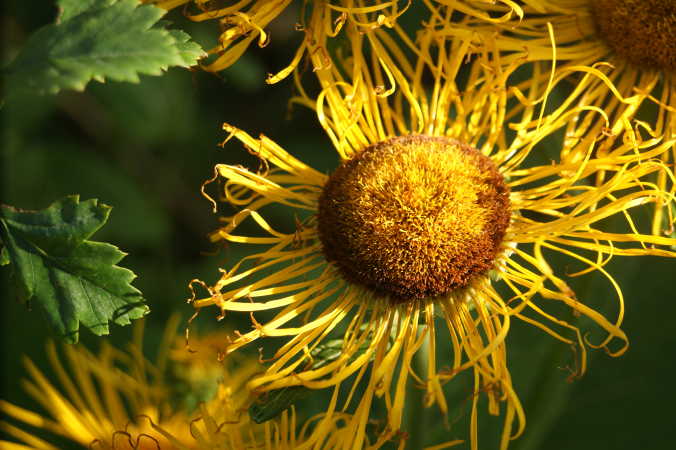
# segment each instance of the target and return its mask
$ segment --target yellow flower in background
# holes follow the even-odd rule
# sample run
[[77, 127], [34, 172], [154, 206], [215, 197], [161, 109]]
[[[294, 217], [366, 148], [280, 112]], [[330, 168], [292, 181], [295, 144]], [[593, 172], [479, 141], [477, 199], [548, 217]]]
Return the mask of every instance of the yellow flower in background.
[[[593, 121], [584, 115], [571, 118], [567, 132], [573, 139], [585, 134], [595, 135], [602, 132], [615, 137], [623, 136], [624, 130], [636, 129], [636, 139], [645, 143], [655, 139], [672, 140], [676, 137], [676, 2], [670, 0], [525, 0], [523, 7], [516, 5], [474, 5], [486, 13], [497, 14], [507, 18], [488, 27], [482, 20], [474, 20], [469, 29], [460, 30], [456, 24], [446, 23], [440, 26], [449, 36], [469, 33], [477, 37], [483, 33], [494, 37], [506, 63], [518, 60], [530, 63], [555, 60], [566, 67], [583, 66], [595, 66], [611, 79], [625, 101], [611, 93], [600, 79], [589, 86], [585, 100], [587, 104], [602, 108], [615, 124], [607, 129], [603, 121]], [[658, 202], [655, 209], [652, 232], [658, 235], [674, 233], [676, 222], [676, 210]], [[672, 170], [661, 175], [658, 183], [664, 190], [676, 172], [676, 146], [663, 154], [662, 159]], [[613, 152], [614, 139], [610, 139], [598, 149], [602, 153]], [[569, 157], [579, 160], [580, 155], [572, 153]], [[545, 79], [548, 75], [544, 69], [539, 69]]]
[[[58, 449], [43, 437], [48, 432], [91, 449], [227, 449], [238, 450], [246, 448], [295, 449], [303, 443], [301, 436], [296, 433], [296, 417], [294, 412], [284, 412], [278, 420], [259, 425], [250, 422], [246, 411], [249, 394], [243, 386], [260, 368], [257, 361], [237, 357], [221, 361], [215, 342], [224, 342], [224, 335], [220, 333], [209, 335], [202, 339], [191, 339], [189, 348], [179, 339], [175, 339], [176, 322], [172, 320], [163, 337], [162, 343], [177, 342], [170, 350], [168, 345], [162, 346], [154, 363], [146, 360], [141, 349], [143, 329], [136, 326], [134, 342], [126, 352], [114, 348], [104, 341], [99, 354], [94, 355], [81, 346], [63, 346], [64, 358], [60, 358], [54, 344], [50, 342], [47, 351], [55, 376], [62, 387], [50, 380], [28, 359], [24, 360], [31, 379], [24, 382], [25, 389], [48, 412], [43, 415], [0, 400], [0, 410], [23, 425], [18, 426], [8, 421], [2, 421], [2, 429], [19, 442], [2, 441], [0, 446], [9, 450], [31, 448]], [[208, 384], [213, 391], [189, 408], [180, 399], [206, 394], [199, 389]], [[324, 445], [332, 449], [341, 435], [339, 431], [327, 436]], [[30, 432], [29, 427], [43, 431], [38, 435]], [[336, 417], [332, 423], [336, 424], [344, 418]], [[68, 361], [69, 371], [62, 363]]]
[[[295, 2], [291, 0], [245, 0], [235, 1], [191, 0], [145, 0], [146, 3], [152, 3], [164, 9], [171, 9], [183, 6], [185, 15], [191, 20], [198, 22], [215, 20], [220, 24], [221, 32], [217, 45], [208, 52], [215, 57], [201, 66], [206, 70], [215, 72], [225, 69], [235, 63], [254, 42], [260, 47], [265, 47], [270, 41], [269, 25], [287, 10], [296, 15], [296, 31], [311, 29], [327, 36], [334, 37], [339, 33], [346, 21], [350, 20], [364, 32], [382, 26], [392, 27], [399, 16], [405, 12], [410, 5], [410, 1], [402, 6], [402, 2], [395, 0], [378, 2], [377, 3], [351, 0], [299, 0]], [[275, 74], [270, 74], [266, 81], [272, 84], [284, 79], [297, 68], [303, 57], [307, 53], [310, 43], [303, 38], [290, 65]], [[322, 10], [321, 21], [305, 22], [305, 15], [311, 15], [313, 10]], [[315, 48], [326, 61], [325, 49]], [[363, 20], [357, 21], [353, 16], [358, 13]]]
[[[365, 34], [348, 22], [344, 29], [350, 44], [327, 66], [315, 48], [326, 48], [326, 34], [318, 33], [306, 38], [316, 47], [308, 48], [322, 92], [309, 95], [296, 77], [300, 96], [293, 101], [314, 108], [342, 164], [328, 176], [304, 164], [266, 136], [255, 137], [227, 123], [224, 129], [264, 162], [262, 171], [254, 172], [240, 166], [216, 165], [214, 178], [223, 180], [222, 200], [240, 208], [211, 239], [263, 247], [225, 271], [219, 281], [207, 287], [210, 296], [192, 300], [197, 309], [215, 305], [222, 313], [249, 312], [254, 330], [238, 334], [226, 347], [227, 354], [264, 337], [281, 337], [285, 340], [265, 370], [247, 385], [259, 393], [296, 385], [334, 390], [325, 418], [328, 424], [335, 410], [355, 412], [347, 424], [345, 447], [360, 448], [371, 441], [365, 430], [373, 402], [382, 399], [388, 411], [387, 423], [374, 445], [387, 441], [400, 430], [408, 383], [426, 388], [425, 406], [437, 405], [444, 414], [448, 409], [442, 385], [469, 370], [474, 384], [470, 432], [471, 447], [476, 450], [478, 397], [486, 395], [490, 414], [505, 414], [501, 448], [523, 431], [526, 420], [507, 367], [505, 339], [512, 319], [520, 319], [577, 348], [580, 373], [584, 372], [586, 347], [601, 348], [611, 355], [622, 355], [628, 343], [621, 327], [624, 312], [621, 288], [604, 267], [613, 256], [676, 255], [657, 246], [676, 244], [676, 240], [642, 233], [630, 213], [646, 204], [675, 202], [668, 189], [650, 180], [669, 172], [660, 158], [671, 149], [674, 140], [638, 144], [633, 129], [624, 129], [624, 140], [610, 153], [594, 151], [608, 138], [602, 133], [562, 143], [561, 154], [574, 149], [583, 159], [538, 162], [543, 141], [552, 140], [576, 115], [600, 116], [608, 128], [613, 126], [604, 111], [586, 103], [588, 88], [602, 84], [625, 102], [603, 72], [591, 67], [569, 67], [553, 73], [545, 88], [537, 75], [529, 85], [510, 90], [507, 81], [522, 61], [503, 62], [495, 44], [486, 37], [482, 46], [472, 45], [472, 38], [447, 40], [441, 32], [451, 11], [434, 11], [414, 42], [395, 25], [396, 39], [382, 27]], [[594, 309], [594, 299], [579, 298], [564, 278], [596, 273], [607, 279], [618, 306], [611, 320]], [[281, 205], [287, 207], [295, 229], [279, 230], [264, 218], [268, 208]], [[598, 324], [604, 336], [591, 337], [557, 309], [561, 306]], [[546, 96], [573, 73], [580, 74], [579, 83], [559, 105]], [[557, 274], [551, 263], [553, 255], [571, 260], [565, 274]], [[318, 358], [339, 337], [338, 352], [328, 359]], [[437, 345], [450, 341], [452, 354], [438, 354]], [[619, 229], [605, 230], [609, 218], [617, 218]], [[313, 21], [321, 21], [322, 10], [313, 10]], [[258, 319], [268, 311], [276, 311], [270, 319]]]
[[[329, 37], [336, 37], [347, 22], [365, 32], [382, 27], [399, 28], [397, 21], [412, 5], [413, 1], [390, 0], [386, 1], [360, 0], [246, 0], [141, 0], [169, 10], [181, 7], [186, 17], [197, 22], [218, 21], [221, 30], [217, 45], [207, 52], [214, 57], [201, 65], [203, 69], [215, 72], [226, 69], [236, 62], [252, 44], [256, 43], [259, 47], [265, 47], [271, 39], [268, 27], [284, 13], [290, 11], [297, 18], [296, 31], [309, 31], [301, 41], [290, 64], [275, 74], [270, 74], [265, 82], [272, 84], [280, 81], [288, 76], [296, 69], [309, 51], [315, 52], [325, 64], [330, 64], [326, 47], [317, 46], [309, 37], [317, 34]], [[497, 0], [490, 14], [485, 11], [486, 3], [481, 1], [446, 1], [440, 2], [450, 9], [490, 23], [507, 21], [520, 14], [520, 8], [512, 0]], [[425, 5], [425, 7], [435, 11], [433, 6]]]

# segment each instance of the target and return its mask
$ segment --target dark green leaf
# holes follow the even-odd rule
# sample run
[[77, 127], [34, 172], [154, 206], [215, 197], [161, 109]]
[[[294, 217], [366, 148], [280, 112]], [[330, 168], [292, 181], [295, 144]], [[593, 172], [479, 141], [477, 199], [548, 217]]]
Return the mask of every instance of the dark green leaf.
[[115, 0], [56, 0], [59, 8], [59, 15], [58, 22], [63, 22], [83, 12], [96, 7], [101, 7], [109, 5], [115, 2]]
[[71, 196], [54, 203], [42, 211], [22, 211], [9, 206], [0, 206], [0, 235], [7, 251], [13, 272], [14, 283], [20, 300], [26, 302], [33, 301], [46, 315], [49, 322], [56, 332], [71, 342], [77, 342], [80, 323], [97, 335], [108, 334], [108, 323], [112, 321], [119, 325], [128, 325], [132, 319], [140, 318], [148, 312], [141, 293], [129, 284], [135, 277], [132, 271], [115, 265], [126, 255], [113, 245], [88, 240], [107, 220], [111, 208], [94, 200], [79, 202], [78, 196]]
[[[309, 396], [313, 390], [303, 386], [289, 386], [283, 388], [272, 390], [264, 394], [253, 403], [249, 409], [249, 414], [252, 420], [257, 423], [262, 423], [275, 418], [282, 412], [297, 402]], [[310, 353], [309, 363], [312, 370], [315, 370], [339, 358], [342, 353], [342, 349], [344, 344], [343, 339], [332, 339], [315, 347]], [[369, 347], [371, 343], [371, 339], [366, 339], [354, 353], [348, 361], [351, 362], [363, 354]]]
[[101, 0], [80, 5], [76, 1], [60, 1], [63, 12], [60, 23], [44, 27], [31, 36], [20, 53], [7, 69], [7, 92], [28, 91], [40, 93], [56, 93], [63, 89], [83, 90], [91, 79], [102, 82], [106, 79], [120, 81], [139, 82], [139, 74], [159, 75], [170, 66], [189, 66], [195, 63], [202, 53], [201, 49], [183, 33], [159, 28], [154, 26], [166, 11], [151, 5], [139, 5], [138, 0], [122, 0], [115, 2]]
[[303, 386], [290, 386], [284, 388], [273, 390], [264, 394], [255, 402], [249, 408], [249, 415], [254, 422], [259, 424], [273, 419], [296, 402], [309, 396], [312, 390]]
[[195, 64], [205, 54], [201, 47], [198, 44], [191, 40], [190, 36], [186, 33], [180, 30], [171, 29], [173, 30], [169, 30], [170, 35], [175, 39], [176, 45], [179, 51], [179, 54], [183, 62], [183, 66], [187, 67]]

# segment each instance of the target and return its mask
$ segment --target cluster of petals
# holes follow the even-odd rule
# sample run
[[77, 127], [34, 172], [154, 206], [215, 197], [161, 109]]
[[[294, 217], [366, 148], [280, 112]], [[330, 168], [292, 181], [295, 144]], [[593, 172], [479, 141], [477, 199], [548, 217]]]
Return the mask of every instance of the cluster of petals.
[[[398, 136], [416, 135], [450, 137], [478, 149], [495, 163], [509, 185], [512, 218], [493, 270], [476, 277], [469, 287], [438, 297], [394, 305], [387, 298], [348, 281], [324, 255], [317, 226], [318, 201], [328, 177], [294, 157], [291, 150], [262, 134], [256, 137], [230, 123], [224, 125], [229, 141], [238, 140], [263, 162], [259, 171], [219, 163], [210, 182], [219, 180], [223, 190], [207, 196], [240, 208], [211, 239], [251, 245], [253, 253], [228, 267], [216, 283], [198, 283], [208, 295], [197, 295], [191, 302], [198, 309], [216, 305], [220, 317], [249, 312], [253, 329], [235, 334], [225, 350], [230, 353], [271, 337], [284, 340], [264, 372], [247, 384], [257, 394], [299, 384], [312, 389], [333, 389], [325, 421], [338, 411], [350, 411], [348, 447], [376, 446], [400, 435], [409, 384], [425, 389], [425, 406], [448, 412], [443, 385], [469, 371], [474, 387], [470, 428], [472, 448], [478, 447], [478, 398], [487, 396], [489, 414], [503, 415], [502, 449], [524, 431], [525, 417], [507, 366], [506, 338], [512, 320], [521, 320], [574, 347], [579, 359], [575, 376], [585, 372], [587, 349], [604, 349], [609, 355], [620, 356], [629, 345], [622, 328], [625, 302], [620, 285], [604, 267], [614, 257], [648, 255], [673, 256], [674, 239], [665, 235], [674, 224], [673, 136], [666, 132], [670, 108], [663, 109], [655, 125], [634, 118], [644, 100], [666, 105], [670, 99], [657, 100], [641, 87], [628, 95], [620, 71], [601, 59], [576, 60], [563, 56], [556, 23], [528, 19], [535, 11], [542, 14], [546, 5], [533, 1], [523, 8], [507, 0], [488, 7], [485, 2], [427, 1], [427, 16], [415, 34], [395, 21], [382, 25], [361, 2], [321, 2], [307, 10], [302, 53], [309, 59], [319, 90], [311, 93], [297, 64], [290, 66], [299, 95], [291, 100], [314, 111], [340, 161], [347, 161], [366, 148]], [[598, 299], [578, 297], [566, 279], [589, 275], [604, 277], [617, 306], [615, 316], [607, 317], [597, 311]], [[557, 303], [593, 321], [600, 330], [591, 334], [555, 312]], [[318, 365], [312, 354], [337, 337], [343, 340], [339, 357]], [[365, 429], [376, 402], [386, 407], [387, 421], [375, 435]], [[289, 208], [286, 230], [266, 220], [266, 210], [276, 203]], [[542, 161], [541, 145], [563, 131], [556, 159]], [[650, 206], [656, 214], [652, 225], [647, 231], [632, 215]], [[552, 259], [568, 259], [573, 270], [558, 274]], [[344, 45], [328, 57], [328, 47], [339, 31]], [[334, 17], [335, 3], [348, 5], [338, 22]], [[604, 222], [617, 217], [618, 230], [606, 231]], [[513, 48], [519, 30], [525, 30], [519, 48]], [[317, 24], [337, 23], [331, 34]], [[264, 311], [275, 312], [268, 320], [256, 319]], [[422, 351], [426, 356], [424, 367], [415, 364]], [[540, 38], [530, 34], [531, 25], [543, 33]], [[440, 342], [451, 343], [442, 355]], [[261, 233], [238, 232], [258, 227]]]
[[[477, 150], [495, 164], [509, 191], [510, 219], [491, 269], [475, 275], [468, 285], [434, 297], [395, 302], [387, 295], [347, 279], [323, 249], [318, 222], [320, 199], [330, 177], [295, 157], [292, 149], [263, 134], [256, 135], [226, 122], [224, 146], [236, 143], [262, 162], [257, 169], [219, 163], [201, 190], [216, 210], [237, 208], [210, 237], [213, 242], [246, 246], [248, 255], [227, 265], [216, 281], [193, 281], [192, 307], [213, 309], [226, 325], [233, 314], [250, 318], [250, 328], [217, 335], [225, 361], [238, 361], [213, 398], [201, 404], [196, 416], [171, 406], [170, 391], [161, 378], [162, 356], [155, 366], [144, 361], [138, 345], [125, 354], [106, 345], [98, 357], [83, 350], [65, 350], [74, 367], [74, 378], [65, 372], [52, 346], [48, 352], [66, 392], [60, 392], [28, 361], [28, 389], [50, 413], [45, 417], [3, 402], [2, 409], [17, 420], [59, 434], [84, 445], [98, 444], [103, 448], [143, 448], [144, 438], [163, 448], [377, 448], [393, 441], [406, 446], [404, 418], [412, 388], [423, 390], [424, 407], [433, 407], [446, 416], [452, 408], [444, 391], [446, 383], [468, 380], [471, 388], [468, 438], [471, 449], [478, 450], [480, 405], [502, 420], [501, 450], [523, 433], [527, 419], [508, 367], [507, 337], [513, 321], [523, 321], [575, 350], [574, 377], [586, 372], [587, 351], [600, 349], [612, 356], [621, 356], [630, 345], [622, 327], [625, 300], [621, 286], [606, 266], [612, 259], [650, 255], [675, 258], [676, 190], [676, 80], [673, 71], [640, 67], [625, 59], [600, 35], [591, 0], [532, 0], [516, 1], [428, 0], [421, 2], [346, 0], [269, 1], [145, 0], [166, 9], [180, 8], [193, 21], [218, 20], [221, 32], [202, 68], [218, 72], [234, 64], [253, 44], [264, 47], [270, 42], [270, 25], [300, 5], [295, 31], [300, 37], [287, 65], [263, 81], [272, 84], [291, 77], [297, 94], [290, 102], [312, 109], [326, 135], [326, 149], [342, 164], [370, 147], [404, 136], [448, 138]], [[257, 398], [295, 386], [330, 392], [323, 413], [297, 428], [293, 409], [262, 425], [252, 424], [243, 410]], [[606, 281], [607, 298], [588, 298], [573, 289], [577, 277], [600, 277]], [[190, 354], [172, 361], [194, 370], [197, 378], [209, 376], [215, 364]], [[5, 430], [27, 445], [52, 447], [9, 423]], [[240, 354], [262, 346], [266, 362], [246, 362]], [[281, 205], [287, 221], [274, 222], [267, 213]], [[407, 13], [423, 17], [417, 28], [403, 25]], [[614, 299], [614, 313], [599, 312], [608, 298]], [[373, 427], [375, 409], [387, 412]], [[607, 4], [636, 5], [632, 0], [616, 0]], [[650, 211], [650, 224], [639, 218], [644, 210]], [[437, 443], [441, 449], [460, 440]], [[133, 414], [118, 405], [131, 403]], [[221, 376], [228, 364], [217, 363]], [[555, 156], [543, 148], [556, 146]], [[49, 393], [43, 402], [38, 392]]]

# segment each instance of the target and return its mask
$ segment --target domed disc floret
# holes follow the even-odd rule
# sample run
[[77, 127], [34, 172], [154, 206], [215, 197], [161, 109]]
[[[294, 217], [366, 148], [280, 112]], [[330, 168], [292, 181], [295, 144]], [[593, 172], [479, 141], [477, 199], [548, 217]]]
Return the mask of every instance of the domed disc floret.
[[491, 269], [499, 252], [510, 218], [509, 190], [493, 161], [474, 148], [451, 138], [412, 135], [392, 138], [366, 148], [340, 166], [329, 178], [319, 199], [318, 230], [326, 258], [338, 267], [344, 278], [386, 296], [394, 303], [439, 296], [467, 286], [474, 277]]
[[598, 35], [617, 55], [636, 67], [660, 70], [667, 72], [672, 72], [676, 70], [676, 0], [591, 0], [591, 11]]

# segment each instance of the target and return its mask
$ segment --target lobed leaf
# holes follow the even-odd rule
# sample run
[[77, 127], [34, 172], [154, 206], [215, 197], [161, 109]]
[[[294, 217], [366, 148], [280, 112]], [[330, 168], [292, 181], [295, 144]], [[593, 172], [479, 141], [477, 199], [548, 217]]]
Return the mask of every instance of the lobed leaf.
[[151, 5], [140, 5], [137, 0], [88, 0], [84, 1], [60, 0], [61, 13], [58, 23], [45, 26], [30, 37], [17, 57], [6, 69], [7, 92], [29, 91], [39, 93], [56, 93], [63, 89], [84, 90], [91, 78], [102, 82], [107, 79], [116, 81], [139, 82], [139, 74], [158, 75], [171, 66], [187, 67], [196, 63], [203, 53], [200, 47], [190, 40], [187, 34], [155, 26], [166, 11]]
[[109, 334], [109, 322], [127, 326], [131, 320], [144, 316], [148, 311], [141, 293], [130, 284], [135, 277], [134, 272], [116, 265], [126, 255], [113, 245], [87, 239], [107, 222], [111, 208], [94, 199], [80, 202], [78, 196], [70, 196], [56, 202], [41, 211], [24, 211], [0, 204], [0, 237], [4, 245], [3, 251], [11, 264], [13, 281], [20, 301], [34, 303], [41, 309], [56, 332], [70, 342], [78, 342], [80, 323], [97, 335]]
[[117, 0], [57, 0], [57, 4], [59, 9], [59, 15], [57, 21], [57, 23], [63, 22], [77, 15], [94, 7], [98, 7], [108, 5], [113, 3]]

